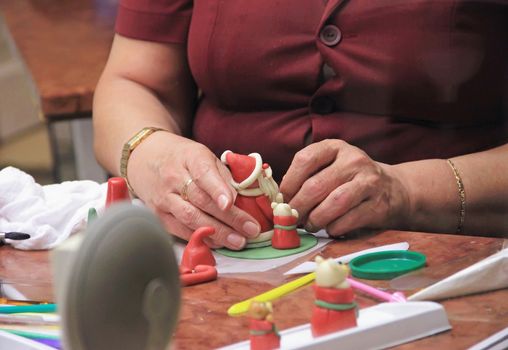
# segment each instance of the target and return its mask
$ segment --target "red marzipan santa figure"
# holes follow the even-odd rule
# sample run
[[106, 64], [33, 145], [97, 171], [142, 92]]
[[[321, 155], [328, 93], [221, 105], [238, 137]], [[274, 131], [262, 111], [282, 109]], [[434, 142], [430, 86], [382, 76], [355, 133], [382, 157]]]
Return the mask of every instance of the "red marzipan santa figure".
[[238, 195], [235, 201], [235, 205], [248, 213], [257, 220], [261, 228], [261, 234], [255, 239], [248, 240], [248, 243], [269, 241], [273, 233], [273, 213], [270, 202], [274, 201], [278, 191], [278, 186], [272, 177], [272, 171], [269, 165], [262, 162], [261, 156], [257, 153], [252, 153], [248, 155], [237, 154], [230, 151], [225, 151], [221, 156], [221, 161], [228, 166], [233, 178], [232, 186], [237, 190]]

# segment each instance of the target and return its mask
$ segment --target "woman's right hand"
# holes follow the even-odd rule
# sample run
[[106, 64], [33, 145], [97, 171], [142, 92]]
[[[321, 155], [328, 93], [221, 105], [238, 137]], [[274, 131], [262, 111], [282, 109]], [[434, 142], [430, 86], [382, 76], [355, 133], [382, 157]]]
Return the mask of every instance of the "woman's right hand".
[[[201, 144], [191, 140], [168, 132], [158, 131], [151, 135], [134, 150], [130, 157], [127, 171], [130, 184], [141, 200], [158, 214], [165, 227], [171, 233], [187, 241], [195, 229], [204, 226], [212, 226], [217, 230], [208, 243], [214, 248], [225, 246], [231, 249], [240, 249], [244, 247], [247, 238], [256, 237], [260, 231], [260, 227], [254, 218], [234, 205], [237, 191], [231, 186], [231, 173], [208, 148]], [[187, 187], [183, 196], [184, 187]]]

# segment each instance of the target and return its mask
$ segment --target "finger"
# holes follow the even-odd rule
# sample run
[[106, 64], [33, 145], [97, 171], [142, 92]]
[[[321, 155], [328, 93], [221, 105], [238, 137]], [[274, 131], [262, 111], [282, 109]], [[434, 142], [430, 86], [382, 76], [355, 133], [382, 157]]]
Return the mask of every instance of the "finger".
[[198, 162], [188, 158], [186, 166], [193, 181], [207, 193], [210, 195], [210, 196], [221, 210], [227, 210], [234, 204], [234, 198], [230, 186], [224, 179], [219, 171], [214, 156]]
[[336, 157], [340, 142], [336, 140], [326, 140], [312, 144], [299, 151], [294, 157], [292, 162], [280, 185], [280, 189], [286, 200], [291, 200], [301, 187], [306, 180], [321, 169], [331, 164]]
[[216, 161], [216, 165], [218, 170], [222, 177], [228, 185], [229, 188], [232, 195], [233, 200], [233, 204], [234, 203], [238, 194], [238, 193], [232, 184], [233, 180], [230, 170], [226, 167], [226, 165], [221, 162], [217, 157]]
[[[183, 225], [170, 213], [167, 213], [158, 211], [159, 217], [167, 231], [173, 235], [188, 241], [194, 231]], [[205, 242], [210, 248], [215, 249], [222, 247], [207, 237], [204, 240]]]
[[371, 229], [376, 228], [378, 219], [376, 211], [373, 209], [371, 201], [365, 201], [360, 204], [339, 218], [331, 222], [326, 228], [329, 235], [334, 236], [341, 236], [349, 232], [367, 228]]
[[311, 211], [308, 217], [305, 228], [312, 232], [319, 230], [321, 228], [327, 227], [330, 223], [341, 217], [367, 199], [371, 191], [366, 187], [358, 185], [360, 181], [355, 180], [346, 182], [334, 190], [316, 207]]
[[294, 196], [289, 203], [291, 207], [296, 209], [301, 217], [305, 217], [316, 207], [321, 203], [338, 187], [349, 181], [353, 178], [355, 169], [348, 167], [343, 171], [337, 171], [341, 167], [336, 159], [334, 163], [320, 171], [305, 181], [300, 190]]
[[184, 200], [179, 196], [172, 193], [168, 199], [170, 210], [169, 210], [180, 223], [186, 227], [192, 230], [205, 226], [210, 226], [215, 228], [215, 234], [209, 237], [217, 244], [222, 245], [235, 250], [242, 249], [246, 243], [246, 238], [237, 232], [232, 228], [217, 220], [193, 205], [193, 204]]
[[195, 184], [191, 183], [189, 186], [187, 193], [188, 200], [195, 206], [226, 225], [232, 228], [244, 236], [253, 238], [258, 236], [260, 232], [260, 225], [254, 218], [244, 211], [235, 206], [233, 206], [227, 211], [220, 210], [208, 194]]
[[157, 215], [163, 224], [164, 228], [172, 235], [176, 236], [187, 241], [188, 241], [193, 231], [187, 227], [186, 227], [178, 222], [171, 213], [164, 212], [160, 210], [156, 209], [155, 211]]

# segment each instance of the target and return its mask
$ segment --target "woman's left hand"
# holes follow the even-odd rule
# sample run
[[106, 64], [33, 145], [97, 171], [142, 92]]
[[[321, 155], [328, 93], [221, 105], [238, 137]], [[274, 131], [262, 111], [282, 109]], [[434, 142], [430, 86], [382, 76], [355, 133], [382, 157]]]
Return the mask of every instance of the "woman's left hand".
[[374, 161], [364, 152], [358, 148], [340, 140], [326, 140], [310, 145], [298, 152], [282, 181], [280, 188], [286, 202], [298, 211], [306, 229], [314, 232], [324, 227], [331, 236], [340, 236], [359, 229], [381, 229], [406, 227], [410, 209], [410, 200], [408, 190], [394, 167]]

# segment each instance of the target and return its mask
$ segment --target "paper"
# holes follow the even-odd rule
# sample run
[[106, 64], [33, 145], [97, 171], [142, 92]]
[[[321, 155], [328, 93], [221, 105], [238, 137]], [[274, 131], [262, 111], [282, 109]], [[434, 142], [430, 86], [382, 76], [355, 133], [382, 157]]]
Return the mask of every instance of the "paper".
[[[409, 243], [405, 242], [398, 243], [371, 248], [336, 258], [335, 260], [338, 262], [347, 263], [357, 256], [380, 251], [397, 250], [407, 250], [409, 247]], [[283, 274], [286, 275], [306, 273], [309, 273], [314, 271], [316, 267], [316, 263], [312, 261], [308, 261], [303, 263], [288, 271]]]
[[508, 287], [508, 248], [507, 248], [467, 268], [462, 270], [451, 276], [416, 293], [410, 296], [408, 300], [416, 301], [429, 300], [438, 300], [489, 291]]
[[[262, 272], [279, 267], [318, 250], [331, 241], [331, 239], [325, 238], [319, 238], [317, 245], [310, 249], [301, 253], [279, 258], [272, 259], [256, 260], [254, 264], [252, 260], [227, 257], [217, 253], [213, 253], [216, 260], [218, 273], [220, 274], [235, 273], [243, 273]], [[182, 254], [185, 248], [185, 244], [176, 241], [174, 244], [175, 253], [179, 264], [180, 264]], [[321, 231], [314, 235], [318, 237], [323, 237], [323, 233]]]

